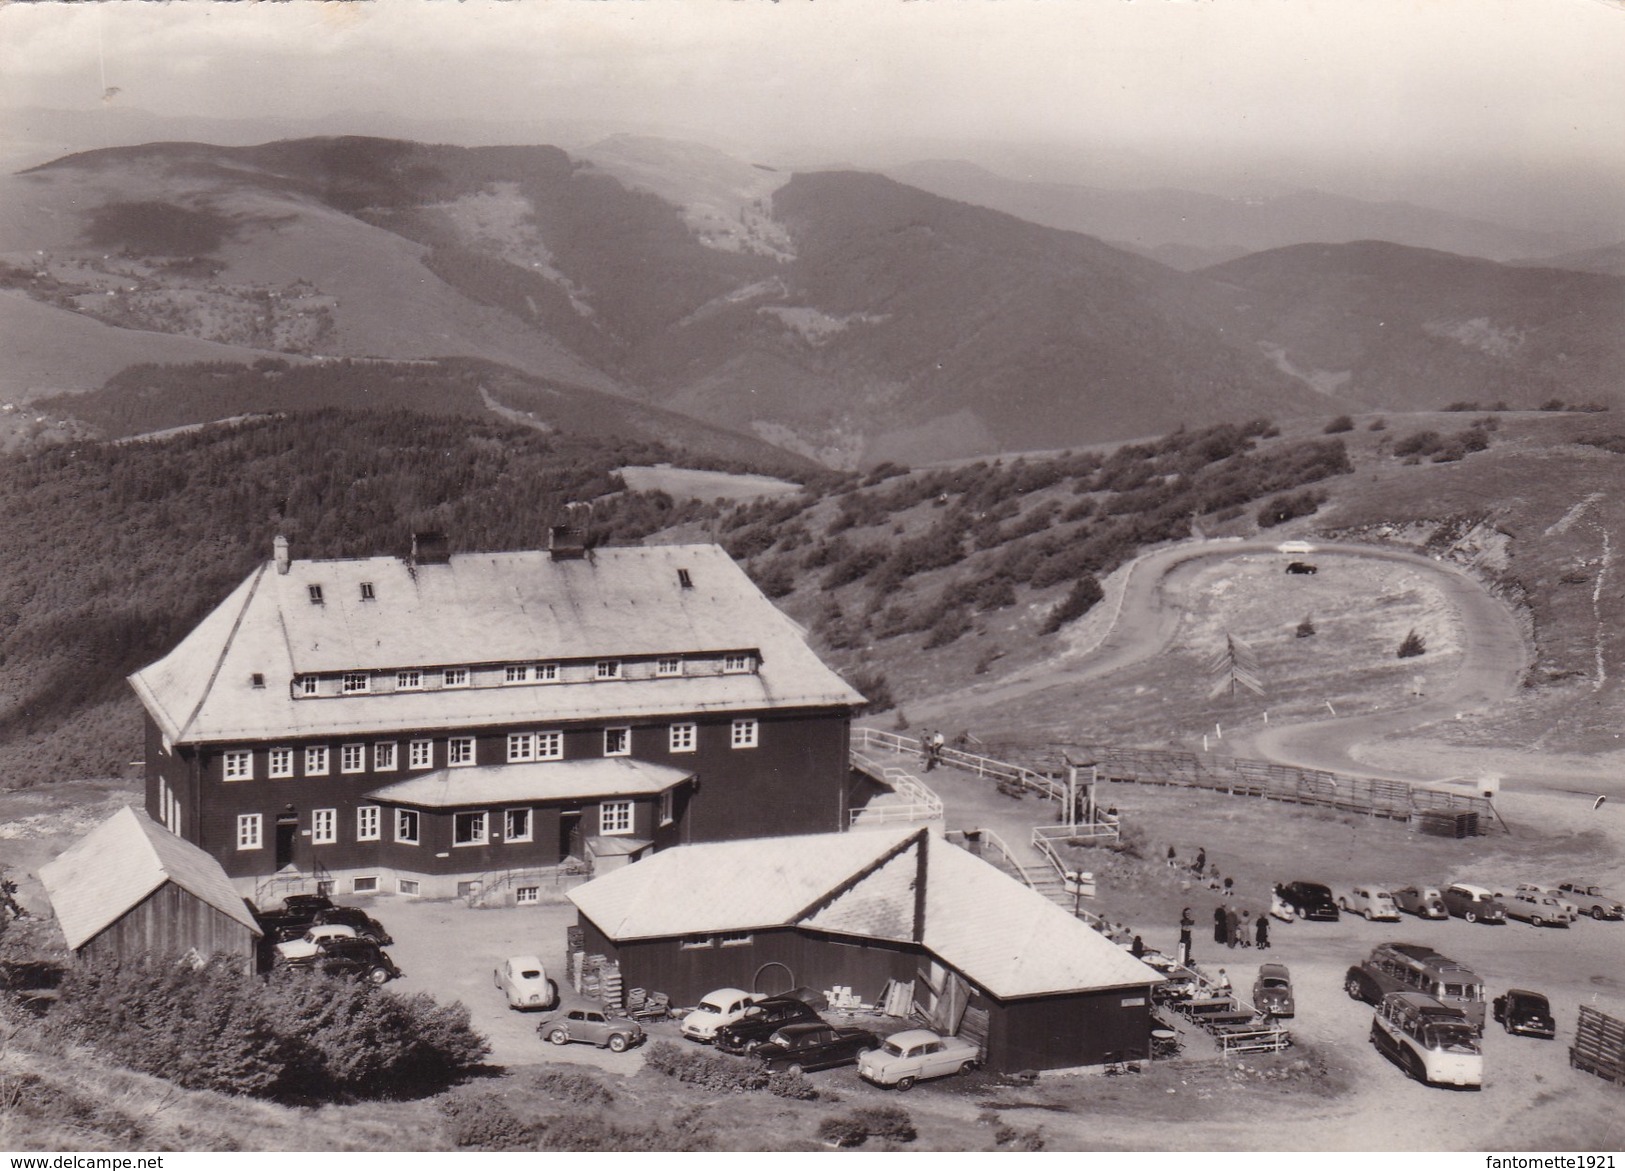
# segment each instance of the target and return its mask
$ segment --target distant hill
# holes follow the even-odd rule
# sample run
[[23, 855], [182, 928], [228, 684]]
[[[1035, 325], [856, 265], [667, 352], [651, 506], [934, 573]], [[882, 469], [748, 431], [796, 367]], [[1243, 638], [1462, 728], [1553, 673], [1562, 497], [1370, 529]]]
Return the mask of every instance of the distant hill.
[[964, 161], [929, 160], [887, 168], [886, 173], [896, 179], [943, 196], [1003, 211], [1048, 226], [1091, 234], [1182, 269], [1194, 270], [1250, 252], [1309, 242], [1339, 243], [1375, 239], [1498, 260], [1562, 250], [1580, 242], [1557, 233], [1528, 231], [1406, 203], [1365, 201], [1312, 190], [1242, 200], [1171, 188], [1130, 190], [1012, 179]]
[[1565, 253], [1560, 255], [1540, 258], [1527, 258], [1510, 261], [1514, 265], [1525, 267], [1548, 267], [1625, 277], [1625, 241], [1617, 244]]
[[1529, 407], [1549, 401], [1625, 403], [1625, 279], [1601, 274], [1514, 266], [1381, 242], [1366, 241], [1340, 245], [1299, 245], [1255, 254], [1204, 270], [1200, 275], [1229, 286], [1237, 295], [1236, 326], [1277, 358], [1279, 363], [1346, 396], [1376, 406], [1403, 410], [1436, 408], [1461, 400]]

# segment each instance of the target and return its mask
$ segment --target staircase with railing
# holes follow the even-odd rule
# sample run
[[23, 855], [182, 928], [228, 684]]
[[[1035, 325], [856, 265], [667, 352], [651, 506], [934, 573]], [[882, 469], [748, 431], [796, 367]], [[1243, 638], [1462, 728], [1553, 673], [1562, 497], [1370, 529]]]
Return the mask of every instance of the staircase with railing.
[[[556, 901], [568, 890], [592, 877], [588, 865], [572, 857], [555, 866], [518, 868], [489, 872], [474, 880], [464, 899], [469, 908], [507, 903], [511, 894], [515, 903]], [[534, 896], [521, 899], [521, 892], [535, 887]]]
[[335, 879], [325, 867], [316, 861], [307, 873], [290, 866], [286, 867], [256, 884], [253, 902], [257, 906], [266, 910], [269, 902], [278, 901], [290, 894], [303, 893], [327, 895], [331, 896], [335, 890]]
[[941, 822], [945, 816], [942, 800], [927, 786], [911, 773], [901, 767], [885, 765], [867, 754], [854, 749], [849, 753], [852, 767], [890, 790], [889, 796], [870, 801], [864, 808], [850, 810], [850, 828], [868, 828], [904, 823]]

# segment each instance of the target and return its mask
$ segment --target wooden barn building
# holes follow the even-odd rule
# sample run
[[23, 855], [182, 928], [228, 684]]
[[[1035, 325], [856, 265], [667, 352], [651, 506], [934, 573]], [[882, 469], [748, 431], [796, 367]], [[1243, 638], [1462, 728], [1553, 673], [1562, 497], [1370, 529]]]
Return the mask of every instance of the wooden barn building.
[[242, 897], [215, 859], [132, 808], [125, 807], [38, 871], [70, 950], [83, 960], [106, 961], [150, 956], [204, 959], [217, 954], [240, 959], [246, 971], [255, 970], [257, 945], [261, 932]]
[[273, 554], [167, 655], [129, 678], [146, 711], [146, 804], [151, 816], [216, 859], [244, 893], [269, 900], [288, 888], [448, 897], [512, 886], [512, 901], [536, 901], [538, 870], [564, 864], [601, 872], [651, 851], [686, 843], [842, 830], [850, 819], [850, 715], [863, 698], [820, 661], [797, 626], [777, 610], [721, 548], [709, 545], [585, 548], [569, 529], [555, 529], [547, 550], [451, 555], [443, 540], [418, 539], [410, 556], [300, 562], [279, 537]]
[[941, 1032], [960, 1033], [982, 1043], [990, 1069], [1008, 1072], [1068, 1068], [1149, 1055], [1152, 986], [1163, 980], [1157, 972], [1017, 880], [926, 830], [893, 830], [783, 838], [772, 842], [692, 845], [663, 852], [571, 890], [585, 949], [620, 962], [622, 984], [667, 993], [674, 1004], [691, 1004], [712, 990], [729, 986], [766, 993], [802, 986], [825, 990], [848, 985], [872, 1003], [891, 980], [913, 984], [913, 1002]]

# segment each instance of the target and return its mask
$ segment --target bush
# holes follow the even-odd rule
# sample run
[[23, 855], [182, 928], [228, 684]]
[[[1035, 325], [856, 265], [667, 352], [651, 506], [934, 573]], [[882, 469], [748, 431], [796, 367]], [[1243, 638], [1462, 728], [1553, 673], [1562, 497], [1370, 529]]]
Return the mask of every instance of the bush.
[[1256, 519], [1260, 528], [1270, 528], [1298, 517], [1314, 514], [1326, 497], [1324, 493], [1313, 490], [1306, 490], [1299, 493], [1279, 496], [1261, 506]]
[[1396, 456], [1427, 455], [1439, 450], [1445, 442], [1438, 432], [1431, 430], [1422, 430], [1396, 442], [1392, 450]]
[[530, 1089], [551, 1099], [567, 1101], [580, 1105], [609, 1106], [615, 1101], [615, 1094], [596, 1073], [575, 1069], [545, 1069], [533, 1073], [529, 1080]]
[[939, 619], [934, 623], [924, 644], [924, 649], [933, 649], [950, 644], [973, 629], [973, 623], [967, 611], [962, 607], [952, 607], [945, 610]]
[[1373, 420], [1368, 427], [1369, 431], [1377, 432], [1385, 430], [1387, 426], [1385, 419], [1380, 417]]
[[850, 1115], [851, 1120], [863, 1126], [869, 1136], [899, 1142], [913, 1142], [919, 1133], [907, 1112], [896, 1106], [887, 1104], [859, 1108]]
[[1335, 434], [1352, 431], [1354, 427], [1353, 419], [1345, 413], [1336, 417], [1327, 423], [1323, 431], [1324, 434]]
[[820, 1140], [838, 1147], [853, 1148], [861, 1145], [868, 1139], [868, 1131], [862, 1124], [849, 1117], [832, 1117], [822, 1119], [817, 1129], [817, 1135]]
[[533, 1144], [534, 1134], [530, 1125], [521, 1121], [503, 1099], [491, 1093], [447, 1097], [439, 1104], [450, 1142], [458, 1148], [497, 1151], [526, 1149]]
[[1042, 629], [1043, 634], [1054, 633], [1067, 623], [1083, 616], [1105, 596], [1097, 579], [1091, 574], [1087, 574], [1077, 581], [1069, 593], [1051, 612]]
[[646, 1066], [681, 1082], [720, 1092], [770, 1092], [777, 1096], [802, 1100], [816, 1099], [819, 1093], [801, 1074], [769, 1073], [761, 1063], [697, 1049], [688, 1049], [661, 1040], [647, 1049]]
[[1295, 634], [1297, 638], [1305, 638], [1315, 636], [1316, 630], [1311, 618], [1307, 616], [1298, 624]]
[[1425, 653], [1425, 640], [1413, 628], [1407, 635], [1398, 648], [1397, 657], [1401, 658], [1418, 657]]
[[896, 703], [887, 678], [883, 673], [872, 669], [856, 670], [849, 681], [854, 688], [866, 697], [867, 702], [863, 708], [861, 714], [870, 714], [891, 709]]

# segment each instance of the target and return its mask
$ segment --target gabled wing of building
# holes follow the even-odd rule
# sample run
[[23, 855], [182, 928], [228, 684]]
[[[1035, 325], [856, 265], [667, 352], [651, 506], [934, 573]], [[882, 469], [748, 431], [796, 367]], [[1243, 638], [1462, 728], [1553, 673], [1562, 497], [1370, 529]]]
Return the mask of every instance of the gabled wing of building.
[[71, 950], [80, 948], [168, 881], [247, 927], [256, 936], [262, 932], [218, 862], [199, 848], [179, 838], [134, 809], [125, 806], [52, 861], [41, 867], [39, 874]]

